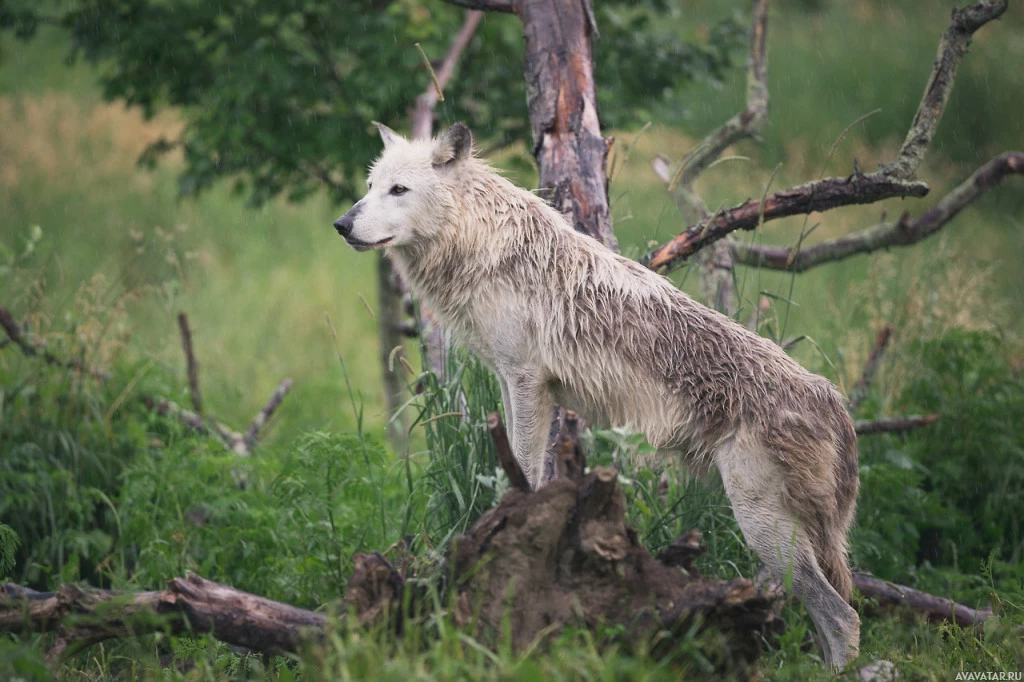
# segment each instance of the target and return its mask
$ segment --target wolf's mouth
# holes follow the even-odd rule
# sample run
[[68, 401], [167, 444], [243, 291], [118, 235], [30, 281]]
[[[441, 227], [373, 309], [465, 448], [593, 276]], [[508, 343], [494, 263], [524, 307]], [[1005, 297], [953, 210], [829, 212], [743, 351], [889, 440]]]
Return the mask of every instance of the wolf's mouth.
[[349, 236], [350, 237], [344, 237], [348, 244], [358, 251], [362, 251], [380, 248], [387, 246], [395, 237], [389, 237], [372, 243], [364, 242], [353, 237]]

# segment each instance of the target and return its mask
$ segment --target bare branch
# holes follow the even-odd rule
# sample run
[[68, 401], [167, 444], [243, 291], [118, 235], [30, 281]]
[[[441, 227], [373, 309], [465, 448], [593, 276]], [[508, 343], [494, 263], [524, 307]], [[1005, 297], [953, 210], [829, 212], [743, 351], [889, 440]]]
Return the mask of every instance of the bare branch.
[[247, 448], [250, 451], [256, 447], [260, 432], [270, 419], [289, 391], [292, 385], [292, 379], [286, 377], [278, 386], [266, 404], [254, 418], [249, 427], [244, 437], [244, 441]]
[[676, 182], [678, 186], [689, 187], [698, 176], [730, 146], [743, 139], [758, 136], [767, 119], [769, 107], [766, 77], [767, 34], [768, 12], [771, 0], [753, 0], [751, 14], [750, 47], [746, 67], [746, 107], [701, 141], [688, 158], [684, 159], [683, 166]]
[[[770, 0], [753, 0], [751, 13], [750, 46], [746, 67], [747, 92], [746, 107], [701, 141], [689, 155], [683, 159], [674, 175], [667, 159], [659, 155], [653, 161], [654, 171], [666, 184], [686, 224], [692, 224], [708, 219], [708, 214], [704, 201], [692, 186], [697, 177], [717, 159], [726, 148], [742, 139], [756, 136], [764, 126], [768, 113], [768, 92], [766, 79], [767, 25]], [[733, 291], [733, 258], [728, 243], [713, 244], [704, 255], [701, 273], [701, 297], [703, 302], [731, 316], [736, 312]]]
[[66, 583], [55, 592], [40, 593], [8, 582], [0, 592], [0, 632], [37, 632], [56, 631], [56, 640], [50, 650], [50, 657], [58, 660], [80, 648], [109, 639], [136, 636], [152, 632], [189, 633], [210, 633], [218, 640], [255, 651], [277, 654], [297, 651], [300, 645], [321, 634], [328, 623], [324, 615], [260, 597], [192, 575], [184, 579], [171, 579], [166, 590], [135, 593], [83, 588]]
[[403, 324], [418, 332], [417, 324], [403, 321], [402, 301], [403, 293], [400, 280], [389, 259], [381, 254], [377, 255], [377, 312], [379, 332], [379, 358], [387, 412], [387, 435], [396, 452], [404, 452], [407, 445], [407, 421], [399, 411], [402, 405], [406, 386], [401, 370], [396, 366], [397, 355], [405, 354]]
[[[953, 621], [961, 627], [977, 626], [994, 615], [991, 609], [975, 609], [948, 599], [882, 580], [866, 572], [857, 571], [853, 572], [853, 584], [864, 596], [877, 601], [881, 606], [905, 606], [917, 612], [924, 613], [931, 621]], [[1019, 630], [1024, 630], [1024, 627], [1017, 626]]]
[[531, 487], [513, 454], [505, 426], [500, 416], [496, 411], [488, 415], [488, 429], [494, 444], [499, 463], [506, 474], [512, 488], [525, 492], [531, 492]]
[[103, 381], [110, 378], [109, 372], [88, 366], [79, 359], [64, 360], [52, 354], [42, 343], [28, 338], [9, 310], [4, 307], [0, 307], [0, 324], [11, 342], [18, 347], [25, 356], [39, 356], [48, 364], [77, 371]]
[[511, 13], [516, 12], [516, 7], [513, 0], [444, 0], [450, 4], [473, 10], [491, 11]]
[[882, 359], [890, 341], [893, 331], [891, 325], [886, 325], [878, 334], [874, 345], [870, 353], [860, 378], [854, 386], [847, 402], [847, 409], [850, 414], [854, 413], [866, 396], [872, 382], [881, 364]]
[[854, 423], [854, 427], [858, 436], [886, 433], [902, 433], [919, 428], [931, 425], [940, 418], [940, 414], [921, 415], [871, 420], [859, 420]]
[[1007, 10], [1008, 0], [982, 0], [970, 6], [953, 10], [951, 24], [940, 39], [936, 59], [917, 112], [899, 154], [893, 162], [883, 167], [881, 172], [894, 177], [905, 179], [913, 178], [929, 148], [951, 93], [959, 64], [966, 53], [974, 32], [987, 23], [1000, 17]]
[[884, 199], [909, 196], [922, 197], [928, 193], [928, 186], [922, 182], [908, 182], [875, 174], [869, 175], [854, 174], [846, 178], [830, 177], [796, 186], [768, 196], [763, 200], [752, 199], [732, 208], [721, 211], [689, 228], [641, 260], [644, 265], [660, 272], [672, 270], [686, 258], [707, 245], [737, 230], [752, 230], [758, 226], [763, 216], [764, 222], [790, 216], [824, 211], [843, 206], [874, 203]]
[[[873, 203], [890, 197], [923, 196], [929, 191], [925, 182], [910, 182], [929, 146], [951, 92], [956, 70], [975, 31], [986, 23], [1002, 15], [1008, 4], [1007, 0], [980, 0], [973, 5], [954, 11], [950, 27], [941, 39], [935, 65], [917, 114], [897, 159], [877, 172], [866, 175], [856, 172], [849, 178], [827, 178], [789, 189], [769, 197], [764, 203], [764, 221], [786, 216], [827, 210], [841, 206]], [[720, 239], [738, 229], [750, 230], [758, 225], [762, 202], [749, 202], [694, 224], [640, 261], [659, 272], [671, 270], [702, 247]], [[749, 264], [759, 264], [758, 259], [752, 258]]]
[[198, 364], [196, 360], [193, 347], [191, 331], [187, 315], [183, 312], [178, 314], [178, 321], [181, 334], [184, 353], [186, 358], [187, 372], [191, 395], [192, 405], [196, 412], [201, 415], [203, 411], [202, 406], [202, 401], [199, 387], [198, 370]]
[[428, 139], [432, 136], [433, 118], [436, 105], [441, 95], [438, 90], [443, 90], [451, 80], [456, 63], [474, 35], [483, 17], [483, 12], [478, 10], [468, 11], [463, 25], [457, 33], [441, 65], [436, 74], [436, 83], [426, 89], [416, 100], [416, 104], [412, 119], [412, 134], [414, 139]]
[[161, 415], [175, 418], [181, 423], [204, 435], [210, 435], [212, 429], [228, 448], [240, 456], [250, 456], [250, 452], [244, 436], [211, 417], [204, 417], [184, 408], [169, 400], [142, 395], [141, 400], [147, 408]]
[[1024, 174], [1024, 152], [1007, 152], [995, 158], [980, 168], [960, 185], [940, 200], [937, 205], [917, 219], [911, 219], [906, 213], [897, 221], [884, 223], [849, 235], [796, 250], [791, 248], [733, 243], [735, 262], [769, 269], [802, 272], [824, 263], [839, 261], [855, 255], [892, 247], [912, 245], [934, 234], [966, 207], [987, 191], [998, 185], [1009, 174]]

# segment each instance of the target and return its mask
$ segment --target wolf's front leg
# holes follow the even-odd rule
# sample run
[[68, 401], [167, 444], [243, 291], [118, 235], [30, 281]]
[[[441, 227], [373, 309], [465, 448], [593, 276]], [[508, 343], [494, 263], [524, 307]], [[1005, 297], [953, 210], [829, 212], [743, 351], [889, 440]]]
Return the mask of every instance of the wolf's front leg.
[[515, 442], [512, 440], [514, 429], [514, 416], [512, 410], [512, 404], [510, 396], [510, 392], [508, 382], [502, 374], [498, 373], [497, 376], [500, 386], [502, 403], [504, 408], [505, 425], [510, 439], [510, 443]]
[[516, 373], [502, 379], [503, 393], [507, 393], [505, 406], [507, 417], [511, 422], [511, 443], [514, 455], [534, 490], [538, 488], [541, 479], [552, 411], [554, 403], [549, 387], [543, 379], [534, 375], [523, 373]]

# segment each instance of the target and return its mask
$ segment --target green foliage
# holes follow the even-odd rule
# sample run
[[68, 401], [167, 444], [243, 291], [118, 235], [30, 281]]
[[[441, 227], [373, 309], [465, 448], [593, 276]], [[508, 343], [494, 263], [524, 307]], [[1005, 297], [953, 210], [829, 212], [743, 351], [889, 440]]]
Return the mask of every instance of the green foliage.
[[[465, 11], [442, 2], [358, 0], [257, 0], [246, 3], [212, 3], [189, 0], [77, 0], [62, 4], [53, 21], [71, 32], [74, 57], [82, 56], [99, 66], [105, 96], [142, 107], [148, 116], [166, 106], [182, 107], [188, 123], [178, 140], [162, 139], [149, 147], [142, 160], [149, 165], [168, 150], [181, 148], [186, 162], [180, 189], [187, 194], [202, 190], [219, 178], [234, 178], [235, 188], [257, 204], [284, 192], [292, 201], [306, 198], [326, 183], [338, 200], [355, 199], [363, 167], [380, 151], [370, 120], [383, 120], [395, 125], [405, 120], [414, 100], [430, 84], [414, 42], [436, 60], [445, 54]], [[600, 91], [603, 119], [614, 126], [630, 125], [660, 106], [667, 111], [682, 109], [679, 96], [685, 83], [699, 78], [718, 80], [732, 64], [732, 50], [742, 41], [743, 27], [732, 17], [715, 26], [706, 40], [687, 41], [663, 27], [668, 8], [663, 2], [620, 2], [596, 5], [603, 36], [596, 46], [597, 68], [608, 76]], [[513, 16], [488, 17], [464, 54], [442, 110], [442, 118], [467, 120], [478, 134], [501, 145], [527, 137], [522, 28]], [[0, 25], [25, 38], [35, 33], [38, 17], [32, 5], [15, 0], [0, 0]]]
[[867, 438], [862, 446], [862, 490], [855, 544], [860, 562], [890, 579], [906, 579], [920, 566], [933, 565], [977, 576], [989, 561], [997, 575], [1010, 578], [1021, 561], [1024, 544], [1021, 528], [1024, 517], [1024, 381], [1019, 370], [1011, 368], [999, 337], [954, 328], [940, 337], [913, 341], [906, 352], [917, 361], [896, 408], [902, 413], [939, 413], [943, 417], [930, 427], [914, 431], [901, 440], [894, 437]]
[[[12, 342], [2, 348], [4, 362], [0, 364], [0, 548], [2, 552], [0, 573], [39, 588], [60, 580], [101, 580], [97, 566], [108, 556], [117, 535], [115, 503], [120, 473], [142, 442], [144, 435], [130, 411], [110, 409], [116, 395], [106, 386], [72, 369], [47, 363], [40, 355], [25, 358]], [[39, 325], [23, 325], [30, 344], [42, 341], [57, 358], [76, 358], [85, 367], [109, 350], [119, 326], [120, 308], [91, 309], [88, 300], [40, 335]], [[19, 267], [33, 253], [42, 233], [36, 227], [22, 249], [0, 248], [0, 255], [7, 255], [7, 261], [0, 269], [0, 293], [10, 297], [22, 281]]]
[[953, 330], [940, 338], [915, 341], [909, 352], [921, 359], [920, 372], [906, 386], [901, 397], [905, 410], [926, 413], [939, 413], [945, 416], [930, 428], [915, 433], [909, 448], [928, 473], [928, 489], [958, 513], [950, 519], [951, 523], [921, 549], [928, 558], [953, 564], [959, 555], [961, 561], [973, 556], [972, 572], [992, 550], [1009, 562], [1020, 562], [1024, 557], [1024, 382], [1020, 370], [1010, 366], [999, 338], [981, 333]]
[[16, 532], [8, 525], [0, 523], [0, 580], [7, 578], [10, 572], [15, 567], [15, 554], [20, 544], [20, 540]]
[[[216, 445], [171, 432], [166, 447], [155, 450], [126, 471], [118, 506], [122, 520], [121, 548], [133, 583], [146, 588], [157, 588], [170, 576], [193, 572], [250, 591], [294, 604], [316, 606], [340, 597], [351, 569], [351, 553], [383, 548], [398, 539], [397, 525], [412, 500], [390, 476], [385, 448], [373, 438], [366, 445], [364, 458], [358, 436], [311, 432], [281, 452], [261, 450], [258, 457], [244, 460]], [[381, 504], [395, 520], [382, 528], [377, 520]]]

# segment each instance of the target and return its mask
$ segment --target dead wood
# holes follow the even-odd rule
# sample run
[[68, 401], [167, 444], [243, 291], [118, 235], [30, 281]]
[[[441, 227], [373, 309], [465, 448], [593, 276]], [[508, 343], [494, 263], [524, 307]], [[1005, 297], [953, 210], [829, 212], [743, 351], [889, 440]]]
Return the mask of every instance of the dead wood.
[[[705, 202], [692, 186], [700, 174], [714, 163], [728, 147], [743, 139], [756, 137], [763, 128], [768, 116], [767, 59], [767, 29], [770, 0], [753, 0], [749, 35], [750, 45], [746, 66], [746, 107], [701, 141], [678, 165], [674, 173], [668, 159], [660, 155], [656, 156], [652, 164], [655, 172], [665, 183], [680, 212], [685, 224], [692, 224], [709, 219]], [[700, 274], [702, 302], [732, 317], [737, 310], [733, 288], [733, 260], [731, 247], [725, 240], [711, 244], [702, 252]]]
[[621, 625], [633, 637], [649, 636], [662, 628], [679, 633], [698, 620], [716, 625], [725, 635], [729, 657], [734, 663], [754, 661], [759, 651], [757, 634], [775, 621], [770, 604], [747, 580], [707, 581], [655, 560], [624, 523], [625, 501], [617, 483], [617, 471], [597, 467], [578, 483], [570, 478], [556, 478], [537, 492], [509, 491], [500, 505], [484, 514], [467, 533], [455, 541], [451, 557], [455, 576], [471, 576], [456, 583], [460, 620], [478, 622], [498, 632], [504, 619], [509, 618], [514, 647], [522, 649], [546, 632], [568, 624], [591, 628], [611, 624]]
[[[906, 607], [918, 613], [924, 614], [929, 620], [937, 622], [951, 621], [962, 627], [978, 625], [994, 615], [992, 610], [987, 608], [972, 608], [948, 599], [883, 580], [863, 571], [855, 571], [853, 575], [854, 585], [863, 596], [876, 602], [882, 607]], [[1024, 627], [1019, 627], [1020, 630], [1024, 631]]]
[[807, 247], [795, 248], [733, 243], [733, 254], [736, 262], [768, 269], [795, 272], [802, 272], [822, 264], [840, 261], [855, 255], [893, 248], [913, 245], [935, 234], [964, 209], [989, 190], [999, 185], [1007, 175], [1024, 175], [1024, 152], [1007, 152], [996, 157], [980, 168], [962, 183], [939, 201], [934, 207], [916, 219], [905, 213], [896, 221], [884, 222], [872, 227]]
[[737, 230], [753, 230], [763, 223], [785, 217], [826, 211], [843, 206], [875, 203], [884, 199], [909, 196], [922, 197], [929, 191], [924, 182], [892, 179], [885, 176], [871, 176], [855, 174], [845, 178], [832, 177], [806, 183], [770, 195], [764, 199], [751, 199], [737, 206], [723, 210], [688, 228], [641, 260], [644, 265], [660, 272], [667, 272], [677, 267], [693, 253]]
[[279, 384], [266, 403], [256, 415], [244, 433], [235, 430], [211, 416], [205, 416], [202, 411], [202, 400], [199, 386], [198, 365], [194, 352], [191, 329], [186, 313], [179, 313], [178, 319], [186, 365], [191, 397], [195, 412], [186, 409], [167, 399], [150, 396], [141, 396], [142, 402], [147, 408], [165, 416], [175, 418], [181, 423], [202, 434], [216, 434], [228, 449], [243, 457], [249, 457], [258, 444], [260, 434], [291, 388], [293, 381], [288, 377]]
[[[613, 624], [622, 626], [629, 637], [646, 637], [665, 629], [679, 634], [697, 622], [721, 631], [724, 648], [720, 662], [741, 666], [754, 660], [759, 653], [758, 634], [777, 623], [769, 600], [747, 580], [704, 580], [692, 563], [703, 550], [699, 531], [691, 532], [660, 553], [656, 560], [639, 542], [635, 531], [625, 524], [625, 499], [619, 486], [617, 470], [599, 467], [585, 474], [586, 463], [578, 440], [576, 416], [570, 413], [555, 441], [556, 477], [534, 493], [514, 486], [498, 506], [485, 513], [465, 534], [454, 541], [449, 556], [456, 590], [457, 616], [462, 622], [475, 622], [497, 631], [508, 618], [515, 648], [524, 649], [540, 636], [569, 624], [589, 628]], [[510, 480], [523, 476], [512, 472]]]
[[495, 412], [488, 415], [488, 429], [495, 448], [499, 463], [508, 478], [511, 488], [525, 492], [530, 491], [530, 485], [514, 457], [506, 429], [499, 414]]
[[[30, 332], [22, 329], [8, 309], [0, 306], [0, 325], [4, 330], [10, 343], [13, 343], [26, 357], [39, 357], [48, 364], [55, 366], [71, 369], [99, 380], [104, 381], [110, 378], [109, 372], [89, 366], [79, 359], [66, 360], [58, 357], [48, 350], [43, 343], [31, 338]], [[5, 343], [0, 346], [2, 348], [9, 344]]]
[[177, 316], [182, 340], [183, 349], [186, 359], [186, 370], [190, 391], [193, 409], [201, 416], [203, 412], [201, 395], [199, 387], [198, 364], [196, 360], [193, 345], [190, 324], [186, 313], [182, 312]]
[[[762, 200], [751, 200], [701, 220], [649, 254], [640, 262], [660, 272], [666, 272], [678, 266], [695, 252], [737, 230], [751, 230], [768, 221], [787, 216], [807, 214], [855, 204], [868, 204], [892, 197], [923, 197], [928, 191], [928, 185], [913, 178], [930, 145], [948, 100], [959, 64], [965, 54], [975, 31], [985, 24], [1000, 17], [1007, 10], [1008, 0], [980, 0], [974, 4], [953, 11], [950, 27], [942, 36], [933, 69], [917, 112], [896, 159], [871, 174], [862, 174], [857, 169], [847, 178], [833, 177], [816, 180], [771, 195]], [[877, 240], [855, 240], [860, 252], [881, 249], [908, 239], [898, 235]], [[765, 252], [775, 257], [776, 269], [798, 270], [807, 268], [792, 267], [792, 250], [768, 247]], [[736, 261], [751, 265], [764, 265], [760, 248], [736, 247]], [[932, 234], [933, 230], [917, 230], [920, 235], [914, 242]], [[954, 212], [937, 224], [936, 229], [953, 216]], [[890, 232], [906, 232], [905, 228], [893, 227]]]
[[146, 592], [121, 592], [62, 585], [56, 592], [38, 592], [7, 583], [0, 594], [0, 632], [52, 632], [55, 636], [48, 655], [53, 660], [57, 660], [86, 646], [109, 639], [137, 636], [154, 632], [168, 632], [172, 634], [209, 633], [218, 640], [255, 651], [275, 654], [297, 652], [302, 644], [323, 632], [327, 621], [323, 615], [270, 600], [192, 575], [170, 580], [165, 590]]
[[568, 217], [576, 229], [617, 250], [617, 245], [611, 225], [607, 189], [606, 161], [612, 141], [601, 134], [593, 69], [592, 40], [596, 27], [588, 0], [515, 0], [515, 11], [523, 22], [526, 44], [526, 74], [529, 114], [533, 139], [533, 150], [540, 169], [540, 190], [544, 197], [558, 210]]
[[902, 433], [919, 428], [931, 425], [940, 418], [941, 414], [930, 414], [928, 415], [915, 415], [891, 418], [884, 418], [872, 420], [859, 420], [854, 423], [855, 430], [858, 436], [885, 433]]
[[847, 409], [850, 414], [854, 414], [867, 395], [871, 384], [880, 367], [883, 356], [891, 340], [893, 330], [891, 325], [886, 325], [878, 334], [860, 377], [854, 386], [847, 401]]
[[449, 49], [436, 73], [436, 81], [417, 98], [412, 116], [412, 135], [414, 139], [429, 139], [432, 135], [436, 105], [439, 100], [443, 100], [443, 91], [453, 76], [455, 67], [463, 52], [474, 36], [483, 17], [483, 12], [478, 9], [467, 12], [463, 25], [456, 34]]

